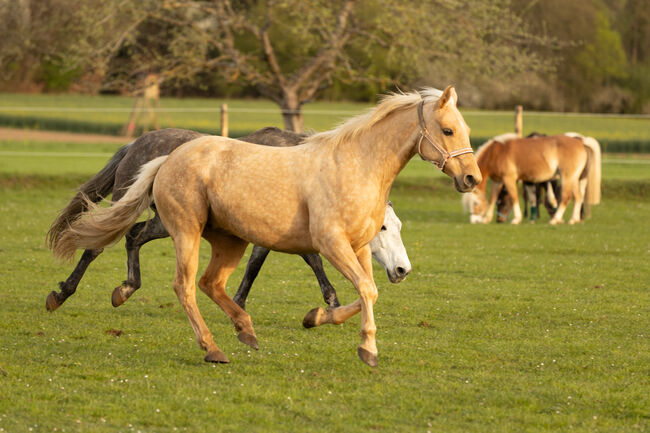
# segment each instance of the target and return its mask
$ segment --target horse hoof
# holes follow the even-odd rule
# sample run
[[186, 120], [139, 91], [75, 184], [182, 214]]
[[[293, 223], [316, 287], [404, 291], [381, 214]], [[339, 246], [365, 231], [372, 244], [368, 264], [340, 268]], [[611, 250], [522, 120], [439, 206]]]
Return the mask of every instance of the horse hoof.
[[317, 307], [308, 312], [304, 318], [302, 323], [304, 327], [308, 329], [318, 326], [320, 318], [324, 314], [324, 310], [321, 307]]
[[218, 350], [209, 351], [206, 355], [204, 359], [205, 362], [220, 363], [229, 363], [228, 359], [224, 353], [217, 349]]
[[119, 285], [121, 286], [116, 287], [113, 292], [111, 298], [111, 302], [114, 307], [118, 307], [127, 301], [132, 294], [135, 290], [130, 286]]
[[257, 350], [259, 349], [257, 337], [249, 333], [241, 332], [238, 335], [238, 339], [243, 343]]
[[363, 362], [372, 367], [377, 367], [378, 363], [378, 356], [359, 346], [357, 350], [358, 354], [358, 355]]
[[46, 303], [46, 309], [51, 312], [55, 311], [61, 304], [56, 298], [57, 292], [53, 291], [47, 296]]

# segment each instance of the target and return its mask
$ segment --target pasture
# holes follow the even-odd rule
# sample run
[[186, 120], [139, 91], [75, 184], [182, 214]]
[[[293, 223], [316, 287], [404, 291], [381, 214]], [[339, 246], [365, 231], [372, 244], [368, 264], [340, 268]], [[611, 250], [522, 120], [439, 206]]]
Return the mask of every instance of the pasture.
[[[314, 276], [299, 257], [272, 252], [254, 285], [247, 304], [261, 345], [257, 352], [240, 343], [227, 317], [206, 297], [199, 294], [199, 305], [216, 341], [232, 361], [226, 365], [206, 364], [172, 288], [174, 254], [170, 239], [153, 242], [142, 249], [143, 288], [117, 310], [110, 305], [110, 291], [126, 277], [123, 242], [108, 250], [89, 268], [76, 293], [56, 313], [45, 312], [44, 299], [71, 270], [73, 263], [55, 263], [44, 244], [45, 233], [58, 210], [66, 204], [77, 185], [101, 168], [117, 145], [17, 142], [0, 142], [0, 218], [4, 229], [0, 249], [4, 287], [0, 292], [0, 432], [45, 431], [144, 432], [207, 431], [401, 432], [648, 431], [649, 422], [650, 236], [648, 225], [650, 177], [649, 159], [605, 156], [603, 201], [584, 225], [550, 227], [545, 212], [538, 224], [506, 225], [470, 225], [449, 179], [415, 158], [398, 178], [390, 196], [404, 225], [402, 233], [414, 270], [402, 284], [392, 285], [376, 264], [375, 277], [381, 294], [375, 308], [379, 354], [379, 368], [371, 369], [357, 359], [359, 316], [344, 324], [306, 330], [300, 325], [304, 313], [323, 302]], [[352, 302], [357, 293], [328, 263], [326, 269], [343, 302]], [[243, 262], [229, 281], [229, 294], [235, 291], [243, 273]], [[207, 264], [208, 246], [203, 244], [201, 269]]]
[[[128, 120], [133, 104], [133, 98], [107, 95], [97, 96], [43, 94], [35, 95], [13, 94], [2, 94], [0, 98], [0, 126], [26, 127], [36, 129], [117, 134]], [[161, 111], [158, 118], [162, 127], [185, 128], [210, 133], [219, 133], [219, 108], [222, 103], [227, 103], [229, 108], [230, 130], [232, 136], [244, 135], [264, 126], [282, 126], [280, 111], [273, 102], [261, 100], [220, 100], [201, 98], [161, 98]], [[533, 112], [524, 111], [524, 135], [534, 131], [552, 134], [574, 131], [598, 138], [606, 152], [650, 152], [650, 118], [646, 116], [591, 115]], [[305, 128], [320, 131], [330, 129], [343, 120], [368, 108], [374, 104], [316, 101], [305, 106], [303, 111]], [[472, 143], [475, 147], [490, 137], [512, 130], [514, 123], [513, 111], [488, 111], [465, 109], [461, 108], [462, 113], [472, 130]], [[144, 125], [149, 117], [143, 112], [140, 125]], [[460, 99], [461, 105], [464, 97], [461, 93]]]

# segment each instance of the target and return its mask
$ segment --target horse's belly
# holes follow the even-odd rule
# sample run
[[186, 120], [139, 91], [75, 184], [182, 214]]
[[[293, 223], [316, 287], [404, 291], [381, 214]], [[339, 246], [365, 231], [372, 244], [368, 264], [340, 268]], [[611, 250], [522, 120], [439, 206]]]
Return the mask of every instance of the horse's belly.
[[305, 212], [298, 206], [273, 206], [263, 201], [245, 203], [239, 200], [238, 202], [213, 206], [211, 210], [210, 224], [254, 244], [274, 250], [288, 252], [309, 252], [313, 251], [309, 228], [308, 219]]

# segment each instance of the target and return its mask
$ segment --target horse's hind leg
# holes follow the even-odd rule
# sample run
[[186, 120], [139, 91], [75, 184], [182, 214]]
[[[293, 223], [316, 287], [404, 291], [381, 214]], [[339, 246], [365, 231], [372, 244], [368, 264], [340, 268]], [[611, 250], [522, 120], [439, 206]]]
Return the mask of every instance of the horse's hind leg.
[[129, 231], [126, 236], [127, 264], [127, 279], [119, 286], [114, 289], [111, 299], [113, 307], [117, 307], [121, 305], [137, 290], [141, 287], [141, 279], [139, 257], [139, 251], [142, 246], [152, 240], [168, 237], [169, 235], [158, 215], [156, 213], [155, 217], [145, 222], [140, 222], [134, 225]]
[[575, 224], [581, 221], [581, 213], [585, 195], [587, 183], [587, 178], [582, 179], [575, 183], [573, 195], [574, 197], [574, 205], [571, 219], [569, 220], [569, 224]]
[[49, 311], [54, 311], [65, 302], [68, 297], [75, 293], [77, 287], [88, 266], [98, 255], [102, 253], [103, 249], [96, 249], [92, 250], [85, 250], [75, 268], [65, 282], [59, 282], [60, 292], [52, 291], [48, 296], [46, 300], [46, 309]]
[[203, 275], [199, 281], [199, 286], [229, 317], [237, 330], [239, 340], [258, 350], [258, 344], [253, 327], [250, 315], [231, 299], [225, 291], [227, 281], [241, 259], [248, 243], [242, 239], [229, 235], [206, 231], [202, 234], [210, 243], [212, 247], [211, 259]]
[[330, 308], [340, 307], [341, 305], [339, 301], [335, 290], [328, 279], [325, 273], [322, 260], [319, 254], [315, 253], [316, 254], [305, 254], [301, 256], [312, 269], [319, 283], [324, 300]]
[[205, 361], [210, 362], [226, 363], [230, 361], [221, 350], [215, 344], [211, 334], [201, 315], [196, 302], [196, 293], [195, 280], [198, 267], [200, 236], [200, 231], [192, 235], [182, 234], [177, 235], [174, 239], [177, 263], [176, 268], [176, 273], [174, 281], [174, 289], [187, 315], [196, 336], [199, 346], [206, 351]]
[[269, 249], [255, 245], [252, 250], [251, 255], [247, 263], [244, 276], [236, 293], [232, 300], [236, 303], [243, 309], [245, 309], [245, 303], [253, 283], [257, 276], [264, 262], [270, 251]]
[[571, 199], [572, 195], [575, 194], [576, 188], [578, 188], [578, 180], [574, 178], [570, 178], [562, 177], [562, 190], [561, 199], [557, 209], [553, 217], [550, 221], [551, 225], [559, 224], [563, 223], [563, 216], [568, 204]]

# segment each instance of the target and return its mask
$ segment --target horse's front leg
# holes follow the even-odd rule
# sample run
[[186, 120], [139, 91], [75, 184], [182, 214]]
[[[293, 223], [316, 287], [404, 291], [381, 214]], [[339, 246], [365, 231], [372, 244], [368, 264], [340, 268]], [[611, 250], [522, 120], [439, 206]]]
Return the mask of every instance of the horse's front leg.
[[519, 224], [522, 219], [522, 213], [519, 205], [518, 198], [517, 182], [516, 178], [505, 178], [504, 181], [504, 185], [513, 204], [513, 218], [510, 224]]
[[486, 224], [490, 223], [492, 220], [494, 215], [494, 211], [497, 199], [503, 185], [502, 183], [493, 180], [492, 185], [488, 207], [483, 217], [483, 223]]
[[341, 306], [334, 288], [331, 284], [325, 273], [322, 261], [319, 254], [315, 253], [316, 254], [302, 254], [301, 256], [312, 269], [318, 281], [324, 300], [330, 308], [335, 308]]
[[342, 237], [318, 249], [354, 286], [359, 294], [360, 298], [352, 304], [323, 311], [317, 324], [328, 323], [341, 323], [358, 312], [362, 312], [361, 327], [361, 335], [362, 341], [357, 351], [360, 358], [367, 364], [371, 366], [377, 366], [376, 328], [374, 317], [373, 306], [379, 296], [372, 275], [371, 252], [368, 244], [355, 253], [346, 239]]

